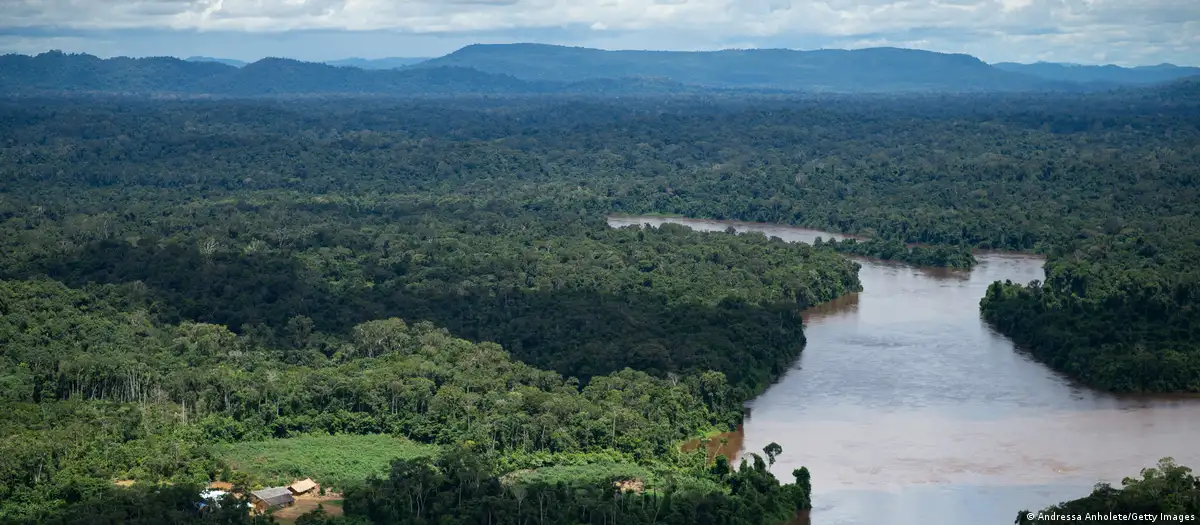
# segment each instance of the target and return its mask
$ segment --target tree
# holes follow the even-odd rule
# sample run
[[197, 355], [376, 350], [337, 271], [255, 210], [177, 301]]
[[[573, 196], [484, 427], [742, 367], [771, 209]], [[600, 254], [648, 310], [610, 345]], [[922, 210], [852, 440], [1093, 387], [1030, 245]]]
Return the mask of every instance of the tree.
[[782, 453], [782, 447], [776, 443], [772, 442], [766, 446], [763, 450], [768, 459], [768, 469], [773, 466], [776, 461], [777, 456]]

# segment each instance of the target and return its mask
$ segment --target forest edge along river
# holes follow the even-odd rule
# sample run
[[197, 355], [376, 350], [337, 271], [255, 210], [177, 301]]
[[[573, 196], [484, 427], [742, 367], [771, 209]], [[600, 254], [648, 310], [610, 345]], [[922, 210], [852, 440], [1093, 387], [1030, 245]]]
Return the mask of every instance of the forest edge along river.
[[[925, 268], [858, 258], [863, 291], [805, 311], [807, 346], [799, 359], [773, 386], [748, 404], [749, 413], [739, 435], [727, 437], [726, 448], [759, 453], [772, 441], [784, 448], [771, 471], [786, 479], [792, 470], [806, 465], [812, 472], [814, 525], [960, 525], [1010, 523], [1020, 509], [1036, 509], [1087, 495], [1097, 481], [1115, 484], [1168, 456], [1185, 465], [1200, 464], [1200, 398], [1117, 396], [1077, 385], [1027, 356], [980, 319], [978, 305], [990, 282], [1008, 280], [1022, 283], [1043, 278], [1042, 258], [1024, 254], [985, 252], [975, 255], [980, 262], [972, 271]], [[641, 217], [610, 216], [609, 226], [680, 224], [699, 231], [756, 231], [793, 243], [846, 236], [780, 225], [651, 216]]]

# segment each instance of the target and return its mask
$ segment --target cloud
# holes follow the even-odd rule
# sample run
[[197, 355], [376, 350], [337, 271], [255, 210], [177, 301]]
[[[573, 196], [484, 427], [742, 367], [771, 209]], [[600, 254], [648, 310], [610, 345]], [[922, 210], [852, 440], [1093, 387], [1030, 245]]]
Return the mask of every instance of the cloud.
[[[610, 42], [610, 47], [634, 47], [633, 42], [652, 42], [665, 49], [697, 49], [752, 42], [761, 47], [841, 47], [864, 43], [905, 46], [918, 44], [929, 49], [972, 53], [988, 60], [1055, 60], [1089, 62], [1106, 60], [1124, 63], [1169, 61], [1192, 62], [1200, 55], [1200, 2], [1187, 0], [0, 0], [0, 44], [13, 51], [84, 33], [119, 41], [136, 32], [156, 31], [165, 38], [181, 39], [183, 35], [239, 35], [248, 42], [258, 35], [293, 33], [332, 35], [392, 34], [396, 40], [436, 37], [448, 42], [467, 35], [508, 35], [512, 41], [538, 41], [522, 36], [556, 28], [572, 28], [555, 42], [582, 45]], [[20, 33], [43, 29], [41, 37]]]

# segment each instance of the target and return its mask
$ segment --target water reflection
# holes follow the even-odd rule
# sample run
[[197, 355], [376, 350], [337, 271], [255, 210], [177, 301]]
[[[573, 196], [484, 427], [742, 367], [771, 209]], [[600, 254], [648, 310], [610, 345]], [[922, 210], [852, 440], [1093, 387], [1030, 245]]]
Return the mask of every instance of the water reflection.
[[926, 267], [919, 267], [915, 269], [930, 279], [945, 281], [969, 281], [971, 277], [971, 272], [967, 270], [946, 268]]
[[[818, 525], [883, 524], [976, 524], [1009, 523], [1020, 508], [1037, 508], [1086, 494], [1097, 481], [1117, 482], [1168, 455], [1187, 465], [1200, 465], [1200, 400], [1193, 396], [1115, 396], [1080, 387], [1030, 358], [980, 320], [977, 304], [991, 282], [1006, 279], [1021, 283], [1043, 278], [1041, 258], [1011, 253], [980, 253], [980, 264], [970, 272], [923, 268], [860, 259], [864, 291], [805, 312], [807, 348], [790, 372], [749, 405], [754, 409], [744, 426], [744, 450], [757, 452], [773, 440], [785, 449], [773, 470], [784, 473], [805, 464], [813, 473], [815, 508], [810, 519]], [[678, 222], [699, 230], [722, 231], [732, 224], [738, 231], [755, 230], [791, 241], [809, 242], [827, 233], [781, 226], [654, 218], [621, 218], [610, 222], [628, 224]]]
[[832, 301], [825, 303], [806, 309], [802, 314], [805, 323], [810, 324], [815, 321], [823, 319], [834, 318], [841, 316], [852, 316], [857, 312], [859, 303], [859, 294], [855, 293], [842, 296]]

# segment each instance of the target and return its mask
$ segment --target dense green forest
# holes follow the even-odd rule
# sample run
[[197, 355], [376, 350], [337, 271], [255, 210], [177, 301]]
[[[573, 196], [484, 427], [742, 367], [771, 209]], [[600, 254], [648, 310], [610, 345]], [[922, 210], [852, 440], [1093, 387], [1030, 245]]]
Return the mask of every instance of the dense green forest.
[[844, 254], [887, 260], [898, 261], [920, 266], [941, 267], [965, 269], [971, 269], [977, 262], [969, 247], [948, 245], [921, 246], [907, 244], [897, 239], [869, 239], [861, 241], [857, 239], [852, 238], [841, 241], [817, 239], [815, 246], [829, 248]]
[[[447, 206], [471, 209], [480, 219], [434, 218], [430, 230], [453, 227], [537, 238], [540, 227], [572, 236], [571, 224], [599, 231], [604, 213], [672, 213], [690, 216], [790, 223], [871, 237], [874, 241], [838, 250], [917, 263], [970, 266], [969, 248], [1043, 251], [1050, 257], [1046, 283], [989, 294], [982, 311], [996, 326], [1052, 365], [1101, 388], [1132, 391], [1197, 390], [1195, 327], [1196, 178], [1200, 83], [1185, 80], [1167, 86], [1065, 99], [1049, 95], [950, 96], [735, 100], [694, 98], [630, 100], [618, 106], [601, 100], [446, 100], [435, 105], [402, 101], [240, 101], [152, 103], [129, 100], [26, 100], [8, 105], [5, 196], [6, 268], [13, 277], [48, 274], [72, 283], [90, 279], [160, 281], [179, 296], [158, 306], [239, 329], [248, 322], [279, 326], [285, 313], [269, 321], [212, 304], [211, 295], [259, 293], [244, 287], [198, 290], [181, 282], [199, 274], [172, 269], [165, 277], [143, 274], [185, 260], [162, 252], [158, 260], [126, 238], [176, 239], [199, 265], [203, 243], [213, 249], [212, 260], [230, 256], [241, 271], [219, 264], [216, 271], [245, 272], [249, 261], [346, 272], [332, 281], [340, 286], [398, 284], [418, 277], [390, 278], [397, 265], [361, 265], [366, 246], [379, 240], [342, 225], [409, 217]], [[498, 341], [520, 358], [581, 376], [607, 368], [533, 350], [522, 337], [479, 321], [479, 313], [496, 309], [476, 302], [470, 309], [441, 310], [427, 317], [465, 337]], [[409, 308], [355, 293], [348, 299], [371, 304], [340, 310], [371, 315], [342, 320], [330, 315], [308, 316], [330, 329]], [[57, 254], [65, 246], [141, 262], [136, 264], [84, 263]], [[240, 254], [242, 245], [308, 251], [304, 258]], [[665, 320], [675, 318], [669, 302], [638, 306]], [[540, 315], [532, 319], [554, 332], [575, 327]], [[65, 187], [89, 189], [56, 208]], [[526, 293], [520, 303], [534, 309], [543, 297]], [[96, 248], [106, 236], [120, 251]], [[331, 245], [352, 246], [353, 255], [336, 253]], [[580, 305], [603, 304], [590, 297], [579, 297]], [[929, 248], [900, 249], [900, 241]], [[468, 263], [457, 274], [476, 274]], [[297, 274], [291, 269], [259, 276]]]
[[[622, 490], [614, 494], [613, 481], [623, 478], [575, 476], [565, 480], [505, 478], [497, 477], [487, 463], [471, 451], [454, 450], [433, 461], [397, 461], [386, 479], [375, 478], [347, 494], [346, 511], [350, 520], [330, 520], [326, 523], [356, 522], [355, 517], [365, 518], [368, 523], [427, 523], [436, 519], [440, 523], [521, 523], [527, 521], [541, 523], [611, 524], [780, 523], [792, 521], [796, 516], [796, 509], [809, 508], [809, 474], [804, 468], [793, 471], [794, 483], [781, 486], [761, 456], [752, 455], [752, 464], [745, 460], [735, 470], [722, 455], [701, 474], [693, 478], [668, 478], [657, 487]], [[439, 486], [443, 489], [431, 491], [437, 496], [426, 499], [411, 497], [421, 492], [425, 485]]]
[[1011, 283], [994, 283], [981, 301], [985, 318], [1048, 364], [1090, 384], [1117, 391], [1140, 392], [1200, 392], [1200, 310], [1200, 286], [1195, 261], [1200, 260], [1200, 223], [1190, 217], [1178, 220], [1164, 220], [1161, 231], [1151, 232], [1127, 229], [1115, 234], [1098, 236], [1054, 252], [1046, 266], [1046, 280], [1023, 286]]
[[[722, 371], [748, 396], [789, 366], [804, 343], [797, 310], [859, 289], [855, 264], [827, 251], [753, 235], [703, 235], [675, 225], [649, 230], [607, 228], [602, 220], [545, 213], [490, 211], [468, 201], [404, 195], [371, 196], [350, 203], [339, 197], [253, 192], [242, 195], [249, 203], [216, 198], [142, 211], [133, 203], [127, 215], [99, 228], [115, 228], [62, 253], [63, 239], [50, 221], [16, 236], [10, 278], [47, 275], [78, 287], [90, 282], [120, 285], [127, 298], [168, 323], [199, 322], [226, 326], [265, 347], [291, 349], [278, 357], [287, 363], [308, 364], [319, 351], [331, 355], [340, 350], [313, 332], [348, 333], [356, 323], [395, 316], [434, 322], [472, 340], [499, 342], [519, 358], [582, 379], [632, 366], [656, 374], [702, 370]], [[22, 362], [30, 359], [15, 350], [9, 353]], [[58, 369], [54, 360], [47, 360], [47, 372]], [[110, 220], [106, 214], [81, 220]]]
[[1094, 525], [1122, 522], [1192, 523], [1200, 519], [1200, 479], [1192, 473], [1191, 469], [1177, 464], [1170, 458], [1163, 458], [1156, 467], [1142, 469], [1141, 478], [1126, 477], [1122, 482], [1122, 488], [1115, 488], [1108, 484], [1098, 484], [1090, 495], [1076, 500], [1069, 501], [1035, 512], [1024, 510], [1019, 513], [1015, 521], [1017, 525], [1033, 525], [1062, 522], [1064, 516], [1071, 515], [1070, 522]]
[[[698, 499], [712, 502], [723, 523], [776, 523], [808, 505], [807, 490], [785, 489], [755, 466], [719, 475], [677, 451], [681, 441], [738, 423], [743, 402], [787, 369], [804, 346], [800, 309], [859, 290], [856, 264], [831, 251], [755, 235], [701, 234], [682, 227], [610, 229], [595, 209], [567, 207], [518, 185], [491, 185], [509, 172], [494, 172], [458, 192], [456, 176], [423, 167], [448, 152], [439, 150], [370, 174], [320, 137], [315, 144], [291, 129], [264, 136], [232, 114], [224, 146], [197, 151], [193, 136], [169, 138], [145, 119], [209, 118], [207, 104], [125, 107], [117, 102], [106, 119], [84, 118], [76, 124], [112, 126], [102, 142], [142, 135], [150, 148], [128, 156], [94, 149], [90, 131], [40, 133], [17, 125], [7, 129], [3, 163], [3, 279], [0, 284], [1, 391], [6, 468], [0, 484], [0, 520], [22, 522], [75, 522], [88, 504], [105, 506], [92, 522], [154, 521], [163, 515], [139, 510], [139, 505], [184, 496], [170, 489], [139, 496], [112, 484], [117, 479], [190, 486], [225, 477], [231, 467], [213, 445], [326, 433], [401, 436], [420, 443], [448, 446], [471, 442], [493, 476], [578, 463], [606, 471], [636, 466], [662, 473], [638, 508]], [[270, 172], [298, 160], [279, 146], [335, 155], [312, 165], [312, 186], [294, 171]], [[105, 107], [56, 102], [24, 124], [56, 126], [56, 115]], [[62, 140], [71, 140], [91, 160], [61, 154]], [[767, 508], [758, 516], [730, 518], [745, 505]], [[470, 145], [448, 140], [437, 147], [470, 151]], [[267, 480], [233, 476], [249, 489]], [[272, 103], [237, 109], [271, 113]], [[161, 503], [178, 511], [191, 503]]]
[[131, 309], [119, 287], [99, 284], [78, 291], [53, 281], [2, 281], [0, 301], [5, 313], [0, 330], [5, 349], [3, 454], [6, 459], [0, 486], [0, 518], [39, 522], [61, 518], [62, 505], [98, 499], [112, 491], [115, 478], [197, 484], [218, 478], [227, 467], [214, 455], [211, 444], [315, 433], [393, 434], [432, 444], [476, 443], [482, 459], [504, 457], [511, 468], [553, 464], [584, 454], [573, 461], [659, 465], [686, 462], [677, 452], [679, 442], [710, 428], [727, 428], [741, 416], [741, 398], [719, 371], [658, 378], [630, 369], [594, 378], [582, 389], [576, 381], [514, 361], [495, 343], [471, 343], [422, 321], [411, 326], [396, 318], [355, 325], [343, 339], [290, 325], [293, 347], [265, 347], [251, 335], [238, 335], [219, 325], [191, 322], [162, 326], [146, 309]]
[[[152, 503], [187, 514], [182, 488], [135, 492], [112, 485], [117, 478], [187, 487], [232, 475], [222, 447], [243, 442], [328, 434], [396, 436], [443, 451], [394, 463], [391, 473], [346, 489], [346, 520], [417, 523], [455, 497], [463, 523], [531, 516], [533, 500], [556, 499], [554, 523], [776, 523], [809, 505], [806, 472], [780, 482], [756, 462], [735, 469], [678, 452], [680, 441], [739, 422], [742, 404], [787, 370], [805, 345], [799, 310], [861, 289], [849, 254], [969, 268], [972, 249], [1036, 250], [1048, 254], [1046, 282], [993, 285], [981, 304], [986, 318], [1050, 365], [1096, 385], [1119, 390], [1200, 391], [1195, 259], [1200, 245], [1195, 184], [1200, 155], [1196, 85], [1185, 82], [1159, 89], [1062, 98], [1051, 95], [720, 99], [545, 99], [152, 101], [98, 97], [0, 100], [0, 429], [0, 522], [73, 522], [93, 503], [113, 502], [93, 523], [172, 519], [138, 509]], [[798, 224], [866, 237], [869, 241], [793, 245], [758, 234], [698, 233], [679, 226], [609, 229], [605, 215], [651, 213]], [[407, 508], [407, 475], [429, 475], [430, 507]], [[600, 502], [600, 495], [631, 471], [647, 489]], [[533, 471], [529, 487], [513, 490], [512, 473]], [[233, 476], [244, 486], [266, 483], [241, 472]]]

